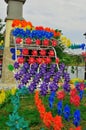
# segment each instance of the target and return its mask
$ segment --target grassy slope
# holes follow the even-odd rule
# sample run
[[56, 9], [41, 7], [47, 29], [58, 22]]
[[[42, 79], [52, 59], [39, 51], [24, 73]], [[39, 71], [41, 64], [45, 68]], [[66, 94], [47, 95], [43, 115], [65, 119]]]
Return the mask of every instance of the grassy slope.
[[[40, 130], [40, 128], [45, 128], [45, 130], [47, 130], [44, 125], [40, 119], [40, 117], [35, 105], [34, 104], [34, 96], [32, 95], [28, 95], [23, 98], [21, 98], [20, 105], [19, 114], [25, 118], [25, 120], [28, 120], [30, 128], [30, 130]], [[7, 122], [9, 118], [8, 117], [9, 115], [12, 111], [12, 105], [9, 101], [3, 105], [0, 109], [0, 130], [9, 130], [9, 128], [7, 127], [5, 123], [6, 123], [6, 120]], [[86, 96], [82, 101], [80, 107], [77, 108], [81, 110], [81, 118], [82, 118], [81, 122], [82, 130], [86, 129], [86, 105], [85, 107], [86, 100]], [[65, 127], [64, 130], [69, 130], [70, 127], [74, 127], [73, 123], [72, 125], [72, 120], [68, 122], [63, 119], [64, 127]], [[48, 98], [47, 98], [49, 95], [45, 97], [42, 97], [42, 100], [46, 107], [47, 111], [49, 111], [50, 110], [48, 104]], [[56, 103], [58, 102], [56, 98], [53, 109], [51, 110], [53, 114], [53, 116], [55, 116], [57, 112], [56, 107]], [[70, 107], [71, 107], [71, 113], [73, 113], [76, 108], [76, 106], [75, 108], [72, 104]], [[66, 99], [64, 101], [64, 106], [66, 103], [69, 104], [69, 99], [67, 96]]]

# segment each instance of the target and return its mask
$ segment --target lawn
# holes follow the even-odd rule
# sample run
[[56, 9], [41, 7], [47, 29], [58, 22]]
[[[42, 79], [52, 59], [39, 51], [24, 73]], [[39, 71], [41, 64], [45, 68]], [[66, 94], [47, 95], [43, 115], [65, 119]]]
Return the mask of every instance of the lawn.
[[[42, 130], [40, 129], [44, 128], [44, 130], [48, 130], [45, 126], [40, 118], [39, 112], [38, 112], [36, 107], [35, 104], [34, 98], [34, 94], [27, 94], [22, 97], [20, 97], [20, 101], [19, 114], [20, 115], [24, 117], [24, 119], [28, 121], [30, 130]], [[2, 103], [4, 104], [0, 106], [0, 130], [10, 130], [9, 127], [7, 127], [6, 123], [9, 119], [9, 113], [10, 115], [13, 111], [13, 106], [10, 100], [10, 98], [8, 98], [5, 103]], [[80, 105], [77, 109], [79, 109], [81, 113], [81, 121], [80, 125], [82, 128], [82, 130], [85, 130], [86, 128], [86, 97], [83, 97], [82, 101], [81, 101]], [[43, 97], [44, 96], [40, 97], [42, 100], [45, 106], [47, 111], [48, 111], [52, 110], [51, 111], [54, 117], [57, 113], [57, 108], [56, 103], [57, 105], [58, 100], [59, 99], [55, 98], [54, 105], [52, 109], [49, 108], [48, 100], [49, 94], [48, 95]], [[70, 126], [71, 127], [73, 128], [74, 126], [72, 122], [73, 122], [71, 118], [70, 121], [67, 121], [63, 118], [62, 118], [64, 126], [63, 130], [69, 130]], [[63, 99], [63, 106], [64, 108], [65, 104], [69, 104], [71, 109], [71, 114], [73, 114], [76, 109], [77, 108], [75, 106], [71, 105], [69, 101], [69, 97], [67, 95], [64, 101]]]

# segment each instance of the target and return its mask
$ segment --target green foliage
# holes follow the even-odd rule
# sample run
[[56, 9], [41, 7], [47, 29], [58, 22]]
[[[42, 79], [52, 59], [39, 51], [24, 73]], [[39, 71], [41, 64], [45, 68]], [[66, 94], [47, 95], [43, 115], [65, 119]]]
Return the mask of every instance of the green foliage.
[[[24, 94], [22, 99], [21, 97], [19, 98], [20, 104], [17, 112], [19, 113], [18, 115], [20, 118], [20, 115], [26, 120], [29, 122], [29, 126], [31, 129], [32, 130], [42, 130], [40, 129], [44, 128], [44, 130], [48, 130], [44, 125], [40, 118], [39, 113], [36, 108], [35, 104], [34, 103], [34, 94], [26, 94], [25, 96]], [[80, 125], [82, 126], [82, 130], [84, 130], [86, 127], [86, 96], [84, 96], [79, 107], [77, 108], [76, 107], [70, 104], [69, 99], [69, 94], [68, 94], [63, 101], [63, 107], [67, 104], [69, 104], [71, 108], [71, 112], [72, 116], [74, 112], [76, 109], [78, 109], [81, 111], [81, 121]], [[9, 128], [6, 124], [5, 126], [5, 122], [8, 122], [10, 121], [10, 118], [9, 121], [8, 120], [9, 114], [12, 115], [14, 106], [13, 105], [13, 104], [8, 101], [3, 108], [0, 108], [0, 130], [9, 130]], [[44, 97], [40, 97], [45, 106], [47, 111], [50, 111], [48, 103], [48, 99], [49, 95], [48, 95]], [[73, 127], [72, 120], [71, 120], [68, 122], [63, 119], [64, 126], [65, 126], [64, 130], [69, 130], [69, 129], [72, 125]], [[51, 111], [53, 115], [53, 116], [57, 114], [57, 110], [56, 105], [58, 101], [58, 100], [59, 99], [55, 98], [54, 106], [52, 110]], [[84, 95], [86, 95], [86, 91], [85, 89]], [[22, 96], [22, 95], [21, 93], [20, 96]], [[19, 92], [18, 90], [17, 92]]]
[[13, 114], [9, 115], [9, 122], [5, 123], [10, 127], [10, 130], [18, 130], [22, 129], [25, 130], [29, 130], [28, 126], [28, 122], [23, 120], [25, 119], [17, 114], [19, 113], [15, 112], [17, 113], [11, 113]]
[[25, 94], [26, 94], [26, 89], [24, 88], [20, 89], [19, 89], [14, 96], [11, 96], [11, 102], [13, 105], [13, 110], [12, 114], [9, 115], [9, 120], [10, 121], [6, 122], [7, 126], [11, 127], [10, 128], [10, 130], [20, 130], [21, 129], [26, 130], [30, 130], [28, 127], [28, 121], [25, 121], [23, 117], [19, 116], [18, 112], [20, 104], [20, 95]]

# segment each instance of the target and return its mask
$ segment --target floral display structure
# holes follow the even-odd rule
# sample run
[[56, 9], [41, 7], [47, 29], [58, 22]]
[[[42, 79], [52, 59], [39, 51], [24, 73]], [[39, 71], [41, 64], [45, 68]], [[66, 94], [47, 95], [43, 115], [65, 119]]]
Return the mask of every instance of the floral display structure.
[[[12, 33], [14, 37], [14, 42], [15, 48], [11, 48], [10, 50], [12, 54], [12, 59], [16, 61], [15, 62], [13, 66], [11, 65], [8, 66], [9, 70], [13, 71], [14, 75], [14, 77], [16, 80], [18, 89], [21, 90], [26, 87], [29, 93], [30, 94], [35, 93], [34, 99], [38, 112], [39, 110], [40, 117], [43, 122], [48, 129], [59, 130], [64, 129], [64, 120], [68, 121], [72, 121], [72, 123], [74, 127], [69, 129], [72, 130], [80, 130], [82, 129], [80, 125], [81, 119], [81, 114], [79, 109], [78, 109], [81, 103], [82, 99], [84, 95], [85, 84], [83, 83], [76, 83], [74, 89], [71, 88], [70, 81], [70, 75], [66, 71], [64, 63], [60, 63], [60, 59], [57, 57], [56, 52], [54, 47], [58, 46], [59, 42], [67, 40], [66, 45], [66, 46], [70, 46], [71, 42], [67, 39], [66, 38], [62, 38], [61, 33], [59, 30], [55, 30], [50, 28], [45, 28], [41, 26], [34, 27], [31, 22], [22, 21], [16, 20], [14, 20], [12, 24], [13, 29]], [[40, 97], [48, 96], [49, 94], [48, 103], [50, 111], [47, 111]], [[55, 99], [57, 99], [57, 110], [57, 114], [53, 117], [52, 111], [54, 104]], [[63, 101], [64, 101], [67, 94], [69, 98], [69, 104], [67, 104], [63, 105]], [[71, 113], [71, 105], [75, 106], [75, 110]]]

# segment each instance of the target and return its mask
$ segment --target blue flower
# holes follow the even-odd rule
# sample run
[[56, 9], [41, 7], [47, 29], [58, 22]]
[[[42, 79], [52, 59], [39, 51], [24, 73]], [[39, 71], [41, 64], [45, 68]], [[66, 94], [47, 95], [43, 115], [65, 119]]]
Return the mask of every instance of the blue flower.
[[80, 110], [76, 110], [74, 113], [73, 123], [76, 127], [80, 125]]
[[55, 96], [55, 92], [51, 92], [49, 99], [49, 107], [52, 109], [54, 101]]
[[60, 115], [62, 115], [62, 101], [59, 101], [57, 104], [57, 113]]
[[63, 112], [65, 120], [69, 121], [67, 120], [69, 120], [71, 115], [70, 112], [70, 108], [67, 104], [64, 108]]
[[80, 101], [83, 97], [84, 91], [82, 90], [79, 91]]

